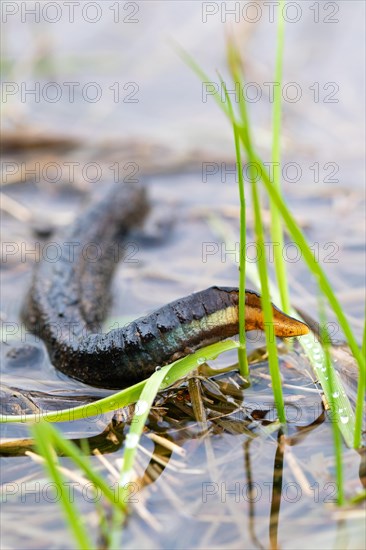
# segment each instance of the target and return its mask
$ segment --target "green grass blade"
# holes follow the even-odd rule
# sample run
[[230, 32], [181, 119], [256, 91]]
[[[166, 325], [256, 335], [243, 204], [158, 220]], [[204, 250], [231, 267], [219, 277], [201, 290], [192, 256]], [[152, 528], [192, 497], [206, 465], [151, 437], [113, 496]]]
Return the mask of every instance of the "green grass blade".
[[[68, 422], [93, 416], [109, 412], [136, 402], [139, 398], [147, 380], [125, 389], [112, 395], [89, 404], [63, 410], [44, 412], [36, 414], [24, 415], [0, 415], [0, 423], [12, 422], [31, 423], [38, 422], [42, 419], [52, 422]], [[213, 360], [223, 352], [238, 348], [238, 343], [232, 340], [225, 341], [216, 343], [201, 349], [196, 352], [169, 365], [162, 367], [161, 371], [165, 372], [165, 376], [161, 385], [161, 389], [165, 389], [185, 376], [203, 362], [207, 360]]]
[[352, 498], [347, 502], [351, 505], [358, 504], [366, 500], [366, 490], [363, 490], [364, 491], [362, 491], [354, 497]]
[[[178, 55], [182, 60], [198, 77], [202, 83], [212, 83], [211, 79], [188, 53], [186, 50], [179, 45], [179, 43], [174, 40], [170, 40], [171, 45]], [[212, 96], [221, 110], [235, 123], [235, 119], [230, 117], [229, 110], [224, 101], [222, 101], [220, 93], [218, 90], [213, 90]]]
[[[245, 301], [246, 279], [246, 259], [245, 255], [246, 247], [246, 206], [243, 173], [243, 167], [241, 155], [241, 149], [239, 133], [237, 126], [233, 123], [233, 129], [236, 158], [236, 163], [238, 180], [240, 207], [240, 237], [239, 248], [240, 252], [239, 269], [239, 341], [240, 345], [238, 349], [239, 370], [244, 379], [249, 375], [249, 369], [247, 357], [246, 346], [245, 317]], [[234, 120], [234, 114], [231, 100], [227, 91], [226, 85], [219, 74], [221, 84], [224, 89], [230, 115]]]
[[[138, 444], [154, 400], [158, 392], [163, 380], [167, 373], [161, 369], [154, 373], [146, 382], [142, 391], [139, 399], [136, 404], [135, 411], [125, 442], [123, 460], [118, 486], [121, 501], [127, 504], [129, 497], [129, 490], [132, 478], [134, 464], [137, 452]], [[122, 532], [118, 527], [121, 523], [120, 514], [116, 511], [112, 519], [112, 531], [110, 539], [110, 548], [117, 548], [121, 547], [121, 538]]]
[[[281, 107], [284, 39], [284, 19], [283, 14], [284, 0], [280, 0], [280, 4], [278, 12], [277, 45], [274, 94], [273, 111], [272, 161], [273, 165], [273, 183], [280, 194], [281, 192], [281, 117], [282, 111]], [[284, 243], [284, 237], [281, 217], [272, 200], [270, 200], [271, 220], [271, 236], [272, 242], [276, 244], [274, 248], [274, 259], [276, 278], [279, 289], [282, 309], [285, 313], [289, 313], [290, 309], [290, 302], [286, 264], [283, 257]]]
[[[354, 444], [355, 448], [359, 448], [362, 443], [362, 435], [363, 421], [364, 407], [366, 388], [366, 373], [362, 374], [361, 371], [358, 382], [357, 395], [356, 417], [355, 426], [355, 437]], [[366, 316], [365, 316], [363, 336], [363, 340], [362, 344], [361, 353], [364, 358], [366, 357]]]
[[40, 422], [32, 427], [33, 436], [35, 440], [38, 452], [45, 460], [44, 466], [50, 478], [55, 484], [60, 495], [60, 504], [63, 510], [68, 525], [73, 535], [78, 548], [82, 550], [86, 550], [94, 548], [94, 546], [83, 523], [82, 519], [74, 503], [70, 500], [65, 481], [58, 468], [58, 460], [52, 445], [53, 440], [51, 427], [44, 422]]
[[[152, 405], [155, 398], [167, 373], [162, 369], [153, 374], [147, 381], [136, 404], [135, 411], [131, 424], [129, 432], [126, 437], [126, 442], [121, 473], [120, 483], [123, 489], [127, 483], [129, 483], [132, 475], [134, 462], [137, 451], [137, 447], [143, 430]], [[175, 367], [170, 367], [171, 369]]]
[[[315, 339], [315, 335], [311, 333], [300, 337], [298, 339], [313, 369], [314, 374], [323, 389], [326, 400], [330, 407], [332, 412], [332, 416], [340, 418], [339, 428], [348, 447], [354, 447], [355, 425], [355, 415], [341, 380], [334, 367], [332, 365], [332, 392], [330, 389], [328, 381], [329, 377], [327, 366], [327, 358], [324, 347]], [[296, 317], [301, 317], [295, 311]], [[337, 398], [333, 398], [335, 394]]]
[[128, 405], [137, 401], [144, 386], [145, 381], [139, 383], [107, 397], [101, 399], [89, 404], [77, 406], [77, 407], [45, 412], [43, 411], [33, 414], [9, 415], [0, 415], [0, 423], [18, 422], [23, 423], [33, 423], [38, 422], [42, 419], [55, 423], [60, 422], [69, 422], [94, 416], [113, 411], [117, 409]]
[[326, 326], [327, 326], [327, 322], [323, 297], [320, 294], [319, 299], [319, 315], [321, 331], [321, 335], [325, 357], [326, 377], [327, 394], [331, 397], [331, 401], [329, 404], [331, 411], [330, 419], [332, 426], [334, 449], [336, 469], [337, 505], [343, 505], [345, 500], [344, 495], [343, 462], [342, 461], [342, 446], [341, 433], [339, 427], [344, 417], [337, 413], [334, 416], [334, 411], [337, 411], [338, 395], [335, 380], [335, 372], [332, 366], [330, 351], [330, 338]]
[[[264, 318], [266, 342], [268, 351], [268, 357], [269, 369], [271, 377], [275, 403], [279, 419], [281, 423], [285, 424], [286, 420], [281, 380], [276, 341], [273, 328], [273, 315], [268, 282], [268, 274], [266, 256], [264, 232], [259, 196], [254, 168], [256, 164], [253, 149], [249, 118], [248, 115], [246, 101], [244, 95], [240, 94], [239, 106], [241, 115], [242, 126], [238, 128], [238, 132], [242, 139], [244, 147], [246, 151], [249, 162], [249, 177], [251, 184], [252, 199], [254, 212], [254, 225], [258, 254], [258, 269], [261, 286], [261, 300]], [[229, 42], [228, 46], [229, 58], [229, 67], [234, 83], [242, 81], [243, 76], [241, 72], [242, 63], [239, 55], [233, 44]], [[229, 119], [231, 114], [229, 110]]]
[[[104, 496], [112, 505], [117, 506], [122, 510], [126, 509], [125, 501], [119, 500], [115, 493], [106, 482], [103, 477], [98, 474], [93, 467], [88, 457], [84, 455], [82, 451], [73, 443], [64, 438], [56, 428], [47, 423], [50, 436], [51, 436], [55, 446], [58, 449], [65, 455], [71, 458], [75, 464], [79, 467], [88, 479], [93, 483], [95, 487], [99, 488]], [[46, 422], [42, 421], [34, 425], [42, 425]]]
[[272, 385], [276, 407], [280, 422], [285, 424], [286, 420], [281, 379], [277, 350], [276, 340], [273, 329], [273, 316], [269, 288], [266, 260], [264, 241], [264, 234], [259, 201], [258, 190], [255, 182], [252, 182], [252, 192], [255, 221], [255, 231], [259, 257], [258, 262], [258, 268], [262, 295], [261, 299], [265, 323], [266, 345], [267, 343], [269, 369], [272, 381]]

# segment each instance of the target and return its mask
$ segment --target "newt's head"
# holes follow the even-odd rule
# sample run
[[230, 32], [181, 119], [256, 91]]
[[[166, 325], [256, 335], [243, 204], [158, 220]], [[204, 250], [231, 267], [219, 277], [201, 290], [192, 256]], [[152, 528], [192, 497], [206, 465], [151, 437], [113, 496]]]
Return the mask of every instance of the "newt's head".
[[[304, 335], [309, 333], [309, 329], [306, 324], [284, 313], [272, 304], [274, 331], [275, 336], [284, 338]], [[246, 298], [245, 302], [246, 306], [245, 320], [246, 330], [248, 331], [257, 329], [264, 330], [264, 316], [260, 297], [256, 292], [250, 291], [246, 291]]]
[[[189, 309], [192, 318], [194, 312], [196, 319], [204, 314], [205, 324], [211, 326], [211, 332], [216, 331], [221, 338], [230, 337], [237, 334], [239, 318], [238, 306], [239, 302], [239, 289], [236, 287], [223, 287], [215, 286], [190, 296], [191, 306]], [[301, 336], [309, 333], [309, 328], [305, 323], [287, 315], [272, 304], [274, 335], [283, 338]], [[264, 317], [260, 295], [252, 290], [245, 290], [245, 331], [258, 330], [264, 330], [265, 326]], [[203, 306], [198, 309], [194, 310], [194, 304], [200, 303]]]

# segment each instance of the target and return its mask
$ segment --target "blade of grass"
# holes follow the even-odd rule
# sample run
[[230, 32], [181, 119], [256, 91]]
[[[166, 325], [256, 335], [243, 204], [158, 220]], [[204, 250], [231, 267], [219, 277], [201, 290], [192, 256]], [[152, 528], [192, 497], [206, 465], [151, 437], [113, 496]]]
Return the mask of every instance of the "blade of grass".
[[[361, 447], [362, 443], [363, 415], [365, 397], [366, 389], [366, 373], [362, 374], [360, 371], [359, 381], [358, 379], [357, 398], [356, 416], [355, 427], [355, 440], [354, 444], [355, 448]], [[361, 349], [361, 353], [364, 358], [366, 357], [366, 313], [365, 315], [364, 326], [362, 346]]]
[[[128, 503], [129, 490], [139, 441], [152, 405], [162, 383], [167, 374], [162, 368], [151, 376], [146, 382], [142, 391], [139, 399], [136, 404], [134, 415], [131, 422], [129, 431], [126, 436], [123, 459], [119, 482], [119, 488], [122, 502]], [[120, 518], [117, 511], [112, 520], [113, 529], [110, 544], [110, 548], [120, 548], [122, 532], [118, 527], [120, 524]]]
[[327, 321], [323, 296], [319, 294], [319, 314], [321, 335], [325, 357], [326, 374], [327, 374], [325, 381], [328, 389], [327, 393], [331, 398], [332, 402], [329, 403], [331, 411], [330, 419], [332, 426], [333, 439], [336, 471], [337, 503], [339, 506], [343, 505], [345, 500], [344, 495], [343, 467], [342, 454], [342, 446], [341, 433], [339, 427], [339, 421], [343, 422], [345, 418], [349, 422], [348, 417], [340, 416], [338, 412], [335, 415], [336, 406], [338, 394], [336, 390], [335, 377], [335, 372], [332, 366], [330, 351], [330, 338], [327, 329]]
[[348, 502], [350, 505], [354, 504], [358, 504], [363, 501], [366, 500], [366, 490], [363, 490], [363, 491], [354, 497], [349, 500]]
[[[207, 83], [212, 84], [212, 80], [210, 78], [195, 61], [188, 53], [185, 49], [181, 47], [179, 43], [172, 39], [168, 40], [177, 54], [188, 67], [196, 74], [203, 84]], [[228, 109], [225, 103], [221, 100], [221, 96], [218, 89], [214, 89], [212, 95], [212, 96], [218, 105], [221, 110], [229, 117], [231, 121], [235, 123], [235, 119], [231, 117]]]
[[252, 192], [255, 220], [255, 230], [259, 256], [258, 263], [258, 268], [262, 295], [261, 299], [265, 323], [265, 328], [266, 342], [268, 350], [268, 361], [276, 407], [280, 422], [285, 424], [286, 420], [281, 380], [277, 350], [276, 340], [274, 335], [273, 326], [273, 318], [268, 279], [264, 241], [264, 234], [257, 187], [255, 182], [252, 181]]
[[[0, 415], [0, 423], [12, 422], [31, 423], [38, 422], [42, 419], [52, 422], [68, 422], [93, 416], [109, 412], [136, 402], [139, 398], [147, 380], [145, 380], [112, 395], [89, 404], [67, 409], [56, 411], [43, 412], [35, 414], [25, 415]], [[188, 356], [178, 360], [169, 365], [162, 367], [161, 371], [166, 375], [161, 385], [161, 390], [165, 389], [179, 380], [204, 361], [214, 359], [223, 352], [238, 348], [238, 343], [232, 340], [225, 341], [216, 343], [201, 349], [194, 353]]]
[[99, 488], [106, 499], [114, 506], [116, 506], [125, 511], [126, 507], [125, 502], [118, 497], [105, 481], [103, 477], [96, 472], [91, 463], [88, 456], [84, 455], [82, 451], [73, 443], [64, 438], [58, 430], [53, 426], [42, 420], [33, 426], [43, 425], [47, 425], [48, 432], [48, 436], [52, 441], [55, 447], [65, 455], [71, 458], [76, 465], [82, 470], [87, 478], [93, 483], [95, 487]]
[[166, 375], [165, 371], [162, 369], [153, 374], [147, 381], [136, 404], [135, 412], [131, 424], [129, 432], [126, 437], [126, 441], [123, 464], [121, 471], [120, 483], [123, 487], [130, 481], [131, 477], [138, 444], [149, 413], [154, 400]]
[[87, 530], [83, 524], [82, 518], [75, 505], [70, 498], [67, 490], [68, 486], [58, 468], [58, 460], [52, 446], [53, 437], [52, 436], [51, 427], [45, 423], [41, 422], [33, 426], [32, 430], [38, 452], [44, 459], [45, 463], [45, 468], [50, 478], [55, 484], [60, 495], [60, 504], [63, 510], [68, 525], [73, 535], [79, 549], [84, 550], [95, 548], [88, 534]]
[[[278, 12], [277, 43], [274, 95], [273, 110], [272, 162], [273, 168], [273, 184], [279, 193], [281, 193], [281, 118], [282, 111], [281, 107], [282, 89], [283, 58], [284, 42], [284, 19], [283, 14], [284, 0], [280, 0], [280, 4]], [[271, 236], [272, 242], [276, 244], [274, 247], [274, 260], [276, 275], [276, 279], [279, 289], [281, 300], [281, 306], [283, 311], [289, 314], [290, 308], [290, 304], [286, 264], [282, 252], [284, 249], [284, 237], [281, 218], [277, 209], [272, 200], [270, 200], [271, 220]]]
[[[268, 351], [268, 357], [269, 369], [271, 377], [275, 403], [279, 419], [281, 423], [285, 424], [286, 420], [282, 388], [276, 341], [273, 328], [273, 315], [268, 282], [268, 275], [263, 224], [258, 190], [256, 181], [257, 176], [254, 170], [255, 166], [251, 132], [247, 109], [246, 100], [243, 94], [240, 94], [239, 104], [242, 126], [237, 130], [243, 137], [243, 143], [249, 162], [249, 175], [254, 213], [254, 226], [258, 255], [258, 269], [261, 286], [261, 300], [264, 318], [266, 342]], [[228, 47], [229, 66], [233, 82], [242, 82], [243, 76], [241, 72], [242, 63], [237, 51], [230, 41]], [[231, 114], [229, 109], [229, 119]]]
[[[236, 158], [236, 163], [238, 179], [240, 207], [240, 237], [239, 248], [240, 252], [239, 269], [239, 341], [240, 345], [238, 349], [238, 353], [239, 369], [241, 374], [245, 379], [249, 374], [249, 369], [247, 357], [246, 346], [245, 317], [246, 261], [245, 253], [246, 249], [246, 208], [245, 193], [243, 175], [243, 167], [241, 155], [241, 148], [239, 134], [236, 124], [232, 123], [233, 129]], [[220, 81], [225, 91], [225, 94], [231, 118], [234, 118], [232, 103], [221, 75], [219, 75]]]

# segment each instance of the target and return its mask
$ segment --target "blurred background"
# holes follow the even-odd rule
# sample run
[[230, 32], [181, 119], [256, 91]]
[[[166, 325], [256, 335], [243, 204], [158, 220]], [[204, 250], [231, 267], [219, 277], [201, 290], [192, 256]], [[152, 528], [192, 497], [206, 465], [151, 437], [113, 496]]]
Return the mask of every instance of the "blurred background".
[[[218, 82], [216, 68], [225, 75], [225, 33], [234, 33], [245, 59], [247, 82], [255, 84], [246, 91], [251, 100], [252, 118], [256, 125], [256, 142], [266, 152], [270, 144], [270, 84], [273, 80], [277, 2], [231, 2], [153, 1], [131, 2], [3, 2], [3, 34], [2, 41], [3, 123], [55, 133], [66, 133], [87, 141], [98, 142], [104, 139], [135, 139], [176, 149], [181, 152], [198, 148], [232, 151], [231, 129], [210, 96], [203, 94], [202, 84], [179, 58], [170, 41], [177, 41], [203, 67], [214, 83]], [[357, 1], [337, 2], [290, 2], [286, 10], [286, 35], [284, 65], [284, 85], [295, 84], [284, 89], [284, 146], [294, 156], [308, 154], [320, 161], [342, 161], [342, 173], [348, 184], [360, 185], [359, 173], [364, 137], [364, 3]]]

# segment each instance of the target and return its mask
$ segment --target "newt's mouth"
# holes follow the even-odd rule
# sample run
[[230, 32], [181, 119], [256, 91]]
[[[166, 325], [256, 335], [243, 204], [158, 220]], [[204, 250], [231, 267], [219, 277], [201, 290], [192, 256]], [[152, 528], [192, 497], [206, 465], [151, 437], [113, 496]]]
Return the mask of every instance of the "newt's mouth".
[[[273, 322], [274, 335], [283, 338], [301, 336], [309, 333], [309, 328], [305, 323], [294, 318], [286, 314], [272, 304]], [[264, 314], [262, 308], [261, 299], [259, 295], [252, 291], [246, 291], [246, 313], [246, 321], [245, 323], [247, 332], [248, 331], [257, 329], [264, 330], [265, 328]]]

